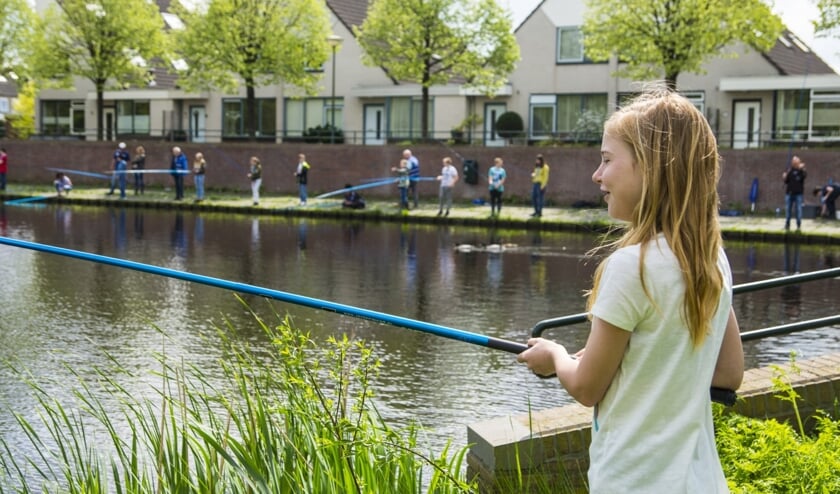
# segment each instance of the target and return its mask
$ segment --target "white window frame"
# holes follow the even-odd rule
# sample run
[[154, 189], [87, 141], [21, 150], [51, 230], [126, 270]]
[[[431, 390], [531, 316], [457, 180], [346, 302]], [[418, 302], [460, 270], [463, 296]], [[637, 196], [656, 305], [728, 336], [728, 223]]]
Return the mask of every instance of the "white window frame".
[[[579, 63], [584, 61], [584, 54], [583, 35], [580, 26], [558, 26], [556, 32], [556, 63]], [[578, 32], [580, 41], [579, 44], [579, 56], [570, 58], [562, 58], [563, 48], [562, 44], [563, 34], [568, 32]]]
[[[529, 100], [529, 111], [528, 130], [529, 138], [533, 140], [544, 140], [551, 139], [556, 131], [557, 96], [553, 95], [532, 95]], [[552, 113], [551, 124], [549, 135], [535, 135], [534, 132], [535, 127], [534, 122], [535, 108], [550, 108]]]

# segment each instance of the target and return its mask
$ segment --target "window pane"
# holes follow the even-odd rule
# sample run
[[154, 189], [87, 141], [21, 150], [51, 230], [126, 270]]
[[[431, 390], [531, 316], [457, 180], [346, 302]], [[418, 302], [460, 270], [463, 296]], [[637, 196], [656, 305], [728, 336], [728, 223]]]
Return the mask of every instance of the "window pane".
[[560, 133], [566, 133], [570, 132], [574, 129], [580, 114], [582, 104], [580, 95], [559, 95], [557, 98], [557, 131]]
[[80, 134], [84, 133], [85, 129], [85, 117], [84, 108], [74, 108], [72, 112], [72, 130], [74, 134]]
[[813, 105], [813, 111], [812, 136], [820, 138], [835, 137], [840, 137], [840, 101], [830, 101], [828, 102], [815, 102]]
[[532, 108], [531, 133], [533, 137], [549, 137], [553, 131], [554, 113], [554, 107], [536, 106]]
[[324, 124], [323, 110], [324, 106], [324, 100], [319, 98], [307, 99], [305, 105], [305, 124], [304, 131]]
[[134, 105], [134, 133], [141, 134], [150, 134], [150, 103], [147, 101], [136, 101]]
[[228, 137], [241, 136], [243, 132], [243, 127], [242, 106], [240, 100], [225, 100], [223, 103], [223, 126], [222, 131], [223, 135]]
[[806, 137], [809, 115], [810, 98], [808, 91], [800, 90], [778, 91], [778, 101], [776, 113], [776, 122], [775, 137], [783, 139], [802, 139]]
[[405, 97], [401, 98], [391, 98], [389, 108], [390, 135], [393, 137], [406, 138], [409, 136], [411, 127], [411, 102], [410, 98]]
[[303, 114], [304, 110], [304, 101], [285, 99], [285, 135], [290, 136], [301, 136], [303, 133], [303, 126], [304, 118]]
[[259, 112], [258, 130], [260, 136], [276, 136], [276, 99], [261, 99], [257, 101]]
[[582, 34], [579, 28], [560, 28], [558, 31], [558, 61], [580, 61], [583, 59], [582, 40]]

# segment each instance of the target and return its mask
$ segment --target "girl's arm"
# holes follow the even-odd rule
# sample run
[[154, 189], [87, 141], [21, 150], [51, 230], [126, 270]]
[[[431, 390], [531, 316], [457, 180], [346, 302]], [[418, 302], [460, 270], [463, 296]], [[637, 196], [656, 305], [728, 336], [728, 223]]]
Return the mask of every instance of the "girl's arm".
[[572, 358], [562, 345], [540, 338], [532, 338], [528, 343], [530, 348], [518, 356], [518, 360], [527, 364], [530, 369], [539, 375], [547, 375], [556, 374], [560, 382], [570, 395], [584, 406], [594, 406], [603, 398], [617, 371], [632, 333], [624, 330], [593, 316], [591, 332], [587, 341], [585, 354], [581, 354], [579, 359]]
[[712, 386], [733, 390], [737, 390], [740, 386], [742, 382], [744, 371], [744, 358], [739, 326], [733, 309], [730, 309], [730, 313], [720, 351], [713, 376], [712, 382]]

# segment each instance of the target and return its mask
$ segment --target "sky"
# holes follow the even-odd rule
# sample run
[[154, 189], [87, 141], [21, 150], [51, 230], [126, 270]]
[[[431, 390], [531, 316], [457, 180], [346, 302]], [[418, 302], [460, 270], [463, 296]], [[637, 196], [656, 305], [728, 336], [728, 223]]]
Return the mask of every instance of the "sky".
[[[818, 38], [814, 37], [812, 22], [818, 18], [818, 12], [814, 0], [775, 0], [773, 11], [782, 18], [785, 25], [836, 71], [840, 74], [840, 38]], [[513, 14], [514, 26], [518, 26], [540, 2], [540, 0], [499, 0], [500, 4], [510, 9]]]

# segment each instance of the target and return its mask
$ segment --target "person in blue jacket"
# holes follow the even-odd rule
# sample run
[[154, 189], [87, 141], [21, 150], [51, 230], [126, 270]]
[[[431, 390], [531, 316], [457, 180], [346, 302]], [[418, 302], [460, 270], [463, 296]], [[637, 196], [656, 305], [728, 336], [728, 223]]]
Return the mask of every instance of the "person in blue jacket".
[[184, 175], [188, 169], [188, 162], [186, 157], [178, 145], [172, 148], [172, 159], [170, 168], [171, 168], [175, 186], [176, 195], [175, 200], [182, 200], [184, 196]]

